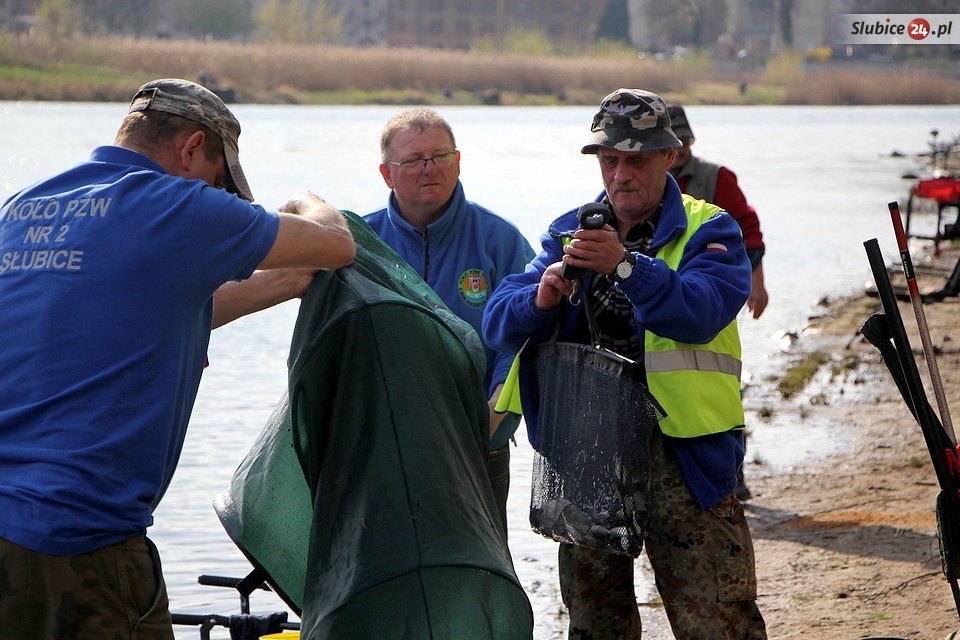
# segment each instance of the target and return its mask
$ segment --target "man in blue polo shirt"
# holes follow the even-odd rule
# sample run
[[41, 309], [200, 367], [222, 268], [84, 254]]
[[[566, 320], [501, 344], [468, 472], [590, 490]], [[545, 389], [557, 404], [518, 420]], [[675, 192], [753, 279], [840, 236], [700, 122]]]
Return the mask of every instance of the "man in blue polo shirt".
[[176, 468], [204, 364], [211, 327], [303, 293], [313, 272], [351, 264], [356, 248], [340, 212], [309, 193], [292, 198], [278, 215], [255, 204], [238, 160], [239, 123], [219, 98], [198, 84], [167, 78], [143, 85], [134, 98], [112, 146], [97, 147], [88, 161], [19, 191], [0, 208], [0, 291], [4, 320], [0, 358], [0, 614], [5, 636], [56, 638], [173, 638], [166, 593], [156, 549], [144, 534]]
[[[467, 200], [460, 179], [460, 156], [449, 122], [430, 109], [414, 109], [399, 113], [386, 123], [381, 135], [381, 175], [391, 191], [386, 207], [365, 216], [366, 223], [427, 282], [453, 312], [480, 333], [483, 312], [489, 297], [505, 276], [521, 271], [534, 254], [532, 247], [513, 224], [481, 206]], [[490, 402], [490, 447], [487, 470], [505, 532], [506, 528], [506, 503], [509, 487], [509, 442], [519, 423], [520, 416], [514, 413], [497, 413], [494, 409], [515, 354], [496, 351], [485, 345], [486, 367], [484, 386]]]

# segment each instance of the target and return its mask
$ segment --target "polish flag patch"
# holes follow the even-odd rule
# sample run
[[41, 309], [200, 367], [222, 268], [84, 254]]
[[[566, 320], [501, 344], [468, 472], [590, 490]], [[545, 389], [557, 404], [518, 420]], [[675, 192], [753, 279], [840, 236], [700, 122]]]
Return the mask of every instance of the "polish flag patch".
[[706, 246], [706, 252], [715, 252], [717, 251], [722, 252], [726, 252], [728, 251], [727, 247], [723, 244], [719, 243], [708, 243]]

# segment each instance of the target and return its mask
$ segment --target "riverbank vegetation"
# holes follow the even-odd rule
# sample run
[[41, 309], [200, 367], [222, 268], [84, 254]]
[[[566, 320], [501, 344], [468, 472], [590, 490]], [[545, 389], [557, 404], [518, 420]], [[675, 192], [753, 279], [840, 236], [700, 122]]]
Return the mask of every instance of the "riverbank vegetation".
[[195, 79], [203, 75], [220, 87], [229, 88], [242, 102], [316, 104], [596, 104], [599, 98], [620, 86], [642, 87], [690, 104], [960, 104], [960, 78], [943, 69], [862, 67], [850, 68], [787, 51], [752, 69], [720, 68], [710, 56], [695, 53], [665, 61], [643, 56], [624, 47], [599, 47], [577, 55], [512, 51], [493, 42], [483, 50], [471, 51], [379, 47], [359, 48], [338, 46], [107, 37], [56, 37], [0, 34], [0, 100], [127, 101], [132, 88], [155, 77], [171, 76]]
[[799, 361], [792, 363], [778, 383], [778, 389], [782, 397], [786, 400], [790, 399], [797, 393], [803, 390], [821, 366], [830, 361], [830, 356], [822, 351], [813, 351], [804, 353]]

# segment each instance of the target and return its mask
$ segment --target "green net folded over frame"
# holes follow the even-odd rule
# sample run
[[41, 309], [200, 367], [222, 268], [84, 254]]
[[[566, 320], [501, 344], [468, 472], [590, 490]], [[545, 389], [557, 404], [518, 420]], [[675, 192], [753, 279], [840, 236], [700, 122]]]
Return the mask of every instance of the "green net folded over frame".
[[482, 385], [483, 348], [474, 330], [449, 311], [431, 288], [354, 214], [345, 212], [358, 248], [353, 266], [319, 273], [303, 298], [290, 349], [288, 395], [281, 399], [259, 437], [235, 473], [228, 489], [216, 497], [214, 506], [229, 536], [284, 600], [301, 618], [301, 637], [314, 639], [461, 638], [530, 639], [533, 625], [531, 607], [515, 573], [484, 466], [488, 424], [486, 395]]

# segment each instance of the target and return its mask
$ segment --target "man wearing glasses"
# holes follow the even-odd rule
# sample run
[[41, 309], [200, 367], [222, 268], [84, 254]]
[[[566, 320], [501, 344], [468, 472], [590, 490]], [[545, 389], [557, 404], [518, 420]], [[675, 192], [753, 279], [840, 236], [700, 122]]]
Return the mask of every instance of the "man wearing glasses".
[[[430, 109], [414, 109], [399, 113], [386, 123], [381, 135], [381, 176], [391, 190], [386, 207], [367, 215], [365, 222], [427, 282], [453, 312], [480, 333], [483, 312], [489, 297], [505, 276], [522, 271], [535, 254], [516, 226], [485, 208], [466, 199], [460, 179], [460, 156], [449, 122]], [[484, 387], [490, 402], [490, 448], [487, 470], [506, 537], [506, 502], [509, 485], [509, 443], [521, 417], [513, 413], [497, 413], [493, 410], [515, 355], [495, 351], [484, 345], [486, 360]]]

